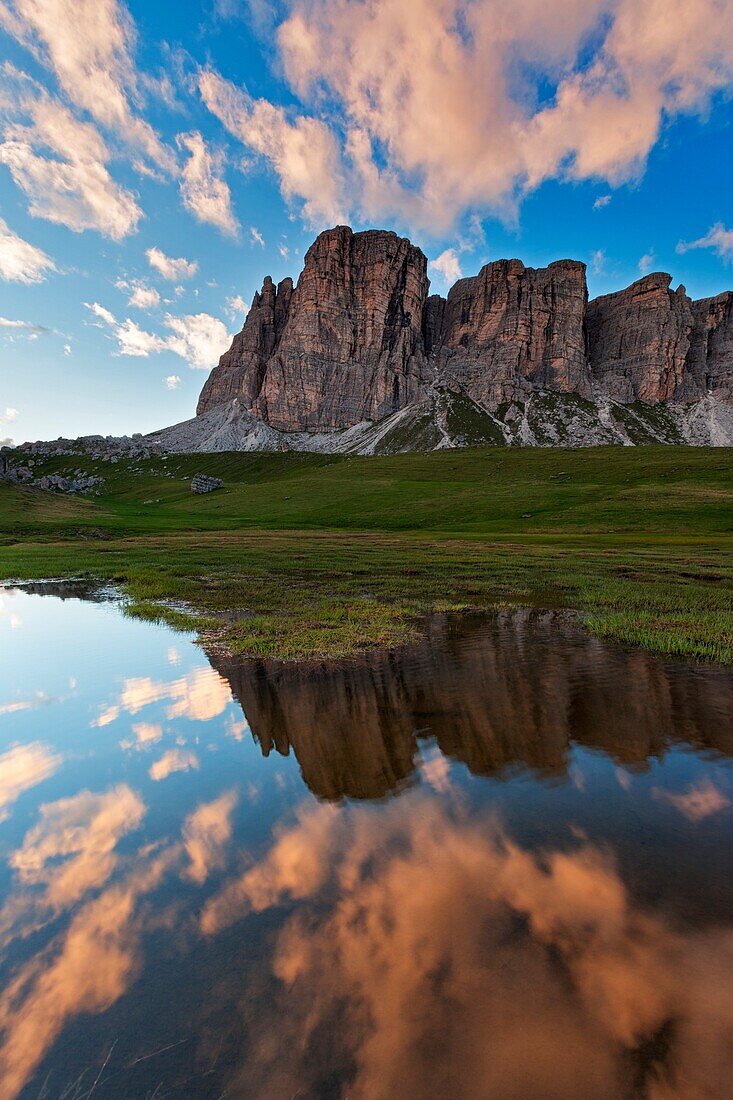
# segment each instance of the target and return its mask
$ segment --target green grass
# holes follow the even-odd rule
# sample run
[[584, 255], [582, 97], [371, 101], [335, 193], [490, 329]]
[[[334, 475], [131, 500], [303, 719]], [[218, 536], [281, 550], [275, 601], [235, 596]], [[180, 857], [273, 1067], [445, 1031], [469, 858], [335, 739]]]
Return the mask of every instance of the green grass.
[[[733, 663], [733, 450], [648, 447], [569, 450], [474, 449], [376, 458], [282, 454], [182, 456], [113, 465], [78, 458], [47, 460], [36, 472], [84, 470], [107, 477], [101, 497], [81, 500], [0, 485], [0, 578], [82, 575], [120, 582], [130, 594], [132, 612], [196, 630], [232, 650], [283, 657], [340, 656], [371, 645], [395, 645], [415, 635], [426, 612], [439, 608], [537, 605], [577, 608], [596, 633], [667, 653]], [[225, 489], [206, 496], [193, 495], [185, 478], [198, 471], [224, 477]]]

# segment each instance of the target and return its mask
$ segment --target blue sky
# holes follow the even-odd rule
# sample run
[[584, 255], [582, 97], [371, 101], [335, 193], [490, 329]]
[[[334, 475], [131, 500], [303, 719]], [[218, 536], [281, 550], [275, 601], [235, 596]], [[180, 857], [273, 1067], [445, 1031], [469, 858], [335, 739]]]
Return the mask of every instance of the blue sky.
[[407, 235], [428, 254], [433, 289], [444, 293], [455, 277], [475, 273], [486, 261], [515, 255], [534, 267], [567, 256], [587, 262], [590, 295], [616, 290], [651, 270], [667, 270], [697, 298], [733, 286], [732, 134], [733, 0], [525, 0], [521, 7], [499, 0], [296, 0], [272, 5], [265, 0], [156, 0], [0, 0], [0, 439], [24, 440], [96, 432], [116, 434], [151, 430], [191, 416], [207, 373], [228, 345], [264, 275], [297, 277], [305, 250], [317, 231], [344, 220], [356, 228], [385, 227]]

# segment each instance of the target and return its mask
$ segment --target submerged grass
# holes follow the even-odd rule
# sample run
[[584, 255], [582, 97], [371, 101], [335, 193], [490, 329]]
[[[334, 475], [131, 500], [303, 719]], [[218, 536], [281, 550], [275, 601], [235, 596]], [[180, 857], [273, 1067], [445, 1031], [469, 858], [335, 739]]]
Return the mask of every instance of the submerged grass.
[[[173, 456], [144, 463], [95, 464], [78, 458], [44, 462], [42, 472], [63, 471], [63, 461], [107, 477], [102, 498], [80, 501], [8, 486], [0, 486], [0, 576], [20, 578], [80, 575], [121, 583], [131, 597], [130, 612], [197, 632], [233, 651], [285, 658], [347, 655], [371, 645], [395, 646], [413, 637], [429, 610], [533, 605], [577, 608], [595, 633], [666, 653], [733, 664], [733, 451], [657, 448], [529, 451], [484, 449], [369, 459], [299, 455], [240, 455]], [[185, 479], [198, 470], [224, 477], [225, 489], [205, 497], [193, 496]]]

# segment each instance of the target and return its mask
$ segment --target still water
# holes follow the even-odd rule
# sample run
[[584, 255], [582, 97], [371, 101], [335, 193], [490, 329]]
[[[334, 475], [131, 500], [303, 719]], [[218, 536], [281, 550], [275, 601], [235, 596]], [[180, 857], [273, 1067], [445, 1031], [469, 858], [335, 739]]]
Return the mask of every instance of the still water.
[[647, 1097], [651, 1100], [719, 1100], [733, 1096], [733, 883], [729, 848], [733, 824], [733, 676], [729, 671], [671, 663], [589, 638], [563, 613], [529, 613], [433, 620], [426, 641], [404, 652], [305, 668], [208, 656], [185, 635], [125, 618], [117, 602], [0, 590], [0, 1095], [4, 1098], [245, 1098], [249, 1100], [561, 1100]]

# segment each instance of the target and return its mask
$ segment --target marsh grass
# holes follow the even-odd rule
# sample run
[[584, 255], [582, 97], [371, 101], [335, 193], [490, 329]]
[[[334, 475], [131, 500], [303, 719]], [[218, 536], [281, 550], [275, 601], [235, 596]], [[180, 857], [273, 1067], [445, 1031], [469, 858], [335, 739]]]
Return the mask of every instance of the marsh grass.
[[[232, 651], [285, 658], [346, 656], [368, 646], [396, 646], [416, 636], [428, 611], [529, 605], [576, 608], [595, 633], [669, 654], [733, 663], [733, 451], [672, 448], [602, 448], [585, 451], [495, 451], [484, 449], [378, 459], [293, 455], [208, 455], [152, 460], [141, 470], [95, 467], [108, 478], [102, 498], [82, 501], [0, 486], [0, 577], [84, 575], [121, 584], [130, 597], [129, 613], [196, 632]], [[194, 497], [183, 478], [198, 470], [224, 477], [225, 489], [208, 497]]]

